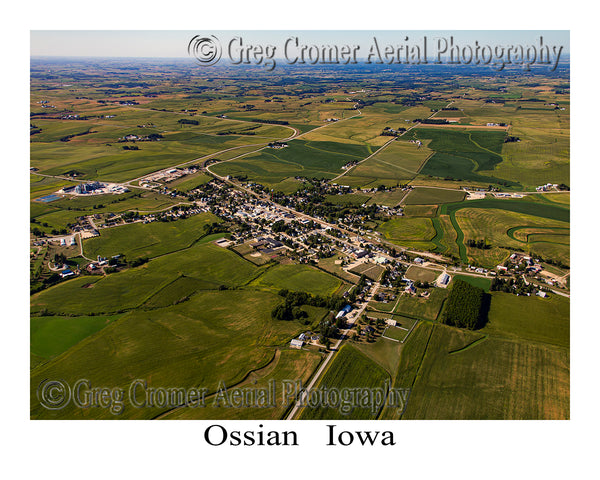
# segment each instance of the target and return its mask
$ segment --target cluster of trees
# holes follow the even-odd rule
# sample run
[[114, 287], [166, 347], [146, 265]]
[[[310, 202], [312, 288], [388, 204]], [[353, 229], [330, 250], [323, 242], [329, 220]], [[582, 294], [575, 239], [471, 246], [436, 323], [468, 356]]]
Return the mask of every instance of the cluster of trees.
[[286, 303], [278, 305], [272, 310], [272, 318], [278, 320], [291, 320], [304, 318], [308, 317], [308, 313], [297, 306], [293, 306], [286, 302]]
[[229, 131], [217, 132], [216, 135], [221, 135], [219, 136], [225, 135], [255, 135], [256, 133], [252, 131], [239, 131], [227, 130]]
[[443, 124], [448, 124], [449, 122], [448, 120], [444, 119], [431, 118], [428, 118], [424, 119], [416, 119], [412, 121], [415, 122], [419, 122], [423, 124], [432, 124], [436, 125]]
[[55, 253], [53, 257], [53, 261], [55, 264], [59, 264], [61, 265], [66, 264], [67, 260], [66, 256], [62, 253]]
[[496, 277], [492, 281], [490, 289], [493, 291], [500, 291], [508, 293], [512, 293], [520, 295], [524, 295], [534, 293], [536, 287], [532, 284], [526, 284], [523, 278], [521, 277], [506, 279]]
[[366, 285], [367, 280], [364, 274], [361, 274], [361, 275], [357, 284], [355, 288], [352, 289], [348, 295], [348, 301], [349, 303], [353, 303], [356, 301], [357, 291], [358, 293], [362, 292]]
[[[31, 231], [32, 234], [36, 237], [45, 237], [46, 235], [45, 233], [36, 226]], [[68, 229], [64, 228], [59, 229], [53, 228], [50, 233], [53, 235], [65, 235], [67, 234], [67, 230]], [[44, 223], [43, 226], [47, 226], [47, 223]]]
[[129, 266], [132, 267], [136, 267], [144, 264], [148, 262], [149, 260], [150, 259], [146, 256], [142, 256], [144, 257], [139, 257], [129, 262]]
[[485, 293], [483, 289], [474, 286], [460, 279], [455, 279], [448, 298], [445, 309], [442, 315], [442, 322], [449, 325], [473, 330], [483, 323], [485, 314], [484, 303]]
[[334, 295], [329, 297], [325, 297], [318, 295], [313, 295], [306, 292], [296, 291], [290, 291], [286, 289], [279, 290], [279, 295], [284, 298], [284, 303], [275, 307], [272, 312], [272, 318], [279, 320], [291, 320], [305, 318], [309, 315], [299, 307], [304, 305], [308, 305], [325, 308], [336, 311], [341, 309], [345, 305], [345, 300], [341, 297]]
[[136, 220], [140, 218], [140, 214], [136, 211], [127, 211], [121, 215], [121, 218], [126, 221]]
[[515, 136], [508, 136], [504, 139], [504, 143], [519, 142], [520, 140], [520, 138]]
[[90, 129], [89, 129], [84, 132], [79, 133], [75, 134], [66, 135], [66, 136], [60, 138], [59, 141], [63, 142], [67, 142], [71, 140], [70, 139], [78, 136], [82, 136], [91, 133]]
[[203, 228], [205, 235], [209, 235], [217, 233], [224, 233], [228, 231], [227, 227], [225, 224], [217, 222], [212, 222], [214, 223], [204, 225]]
[[396, 137], [402, 134], [406, 131], [406, 128], [402, 127], [399, 128], [394, 130], [389, 127], [385, 127], [380, 136], [396, 136]]
[[481, 239], [477, 240], [472, 239], [468, 239], [465, 243], [466, 243], [466, 246], [470, 247], [484, 250], [492, 248], [491, 247], [491, 245], [486, 242], [487, 241]]
[[288, 121], [277, 120], [267, 119], [254, 119], [250, 120], [250, 121], [258, 123], [272, 124], [281, 125], [289, 125]]
[[139, 147], [135, 145], [131, 146], [126, 145], [122, 147], [125, 150], [139, 150]]

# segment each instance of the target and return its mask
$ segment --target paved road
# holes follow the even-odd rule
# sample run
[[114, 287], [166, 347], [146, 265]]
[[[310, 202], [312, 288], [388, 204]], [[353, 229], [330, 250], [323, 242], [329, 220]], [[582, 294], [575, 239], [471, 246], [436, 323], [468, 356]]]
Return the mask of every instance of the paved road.
[[303, 391], [299, 399], [286, 418], [288, 420], [292, 420], [298, 411], [301, 405], [305, 400], [308, 393], [307, 392], [311, 390], [317, 382], [333, 357], [337, 352], [341, 344], [347, 337], [348, 332], [352, 329], [357, 319], [361, 316], [369, 302], [377, 292], [380, 286], [379, 281], [373, 285], [368, 296], [360, 309], [353, 313], [351, 321], [347, 321], [348, 328], [341, 331], [340, 337], [334, 345], [324, 361], [312, 378], [308, 385]]

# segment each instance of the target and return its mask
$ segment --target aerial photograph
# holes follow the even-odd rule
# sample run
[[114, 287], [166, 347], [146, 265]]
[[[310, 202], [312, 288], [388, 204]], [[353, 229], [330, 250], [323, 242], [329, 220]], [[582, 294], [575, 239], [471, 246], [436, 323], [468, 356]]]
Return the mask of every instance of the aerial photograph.
[[[88, 31], [32, 30], [30, 63], [29, 226], [29, 414], [31, 420], [328, 420], [343, 428], [345, 420], [567, 420], [571, 418], [570, 371], [570, 31], [532, 31]], [[86, 56], [51, 50], [60, 45], [101, 44], [106, 49]], [[254, 431], [253, 444], [284, 444], [294, 438]], [[139, 46], [139, 55], [121, 56], [109, 50], [112, 41]], [[151, 49], [150, 36], [163, 38], [173, 55]]]

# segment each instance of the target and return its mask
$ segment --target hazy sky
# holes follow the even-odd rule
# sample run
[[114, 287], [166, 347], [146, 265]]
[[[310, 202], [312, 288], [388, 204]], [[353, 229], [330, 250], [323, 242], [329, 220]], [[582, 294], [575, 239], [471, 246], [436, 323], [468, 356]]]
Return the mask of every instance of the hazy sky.
[[276, 46], [279, 53], [286, 39], [291, 36], [298, 36], [303, 44], [361, 45], [361, 52], [368, 50], [374, 35], [380, 43], [396, 45], [405, 43], [405, 37], [409, 36], [409, 44], [418, 43], [426, 35], [431, 45], [435, 37], [442, 37], [448, 39], [453, 35], [455, 43], [474, 45], [476, 40], [481, 45], [538, 45], [540, 36], [544, 38], [544, 44], [563, 46], [563, 54], [569, 53], [569, 31], [562, 30], [538, 31], [476, 31], [472, 30], [454, 31], [418, 31], [414, 30], [386, 31], [330, 31], [300, 30], [278, 31], [141, 31], [108, 30], [104, 31], [52, 31], [32, 30], [31, 35], [31, 45], [30, 52], [32, 56], [93, 56], [116, 57], [188, 57], [187, 46], [193, 35], [215, 35], [224, 46], [232, 37], [241, 37], [245, 44], [271, 44]]

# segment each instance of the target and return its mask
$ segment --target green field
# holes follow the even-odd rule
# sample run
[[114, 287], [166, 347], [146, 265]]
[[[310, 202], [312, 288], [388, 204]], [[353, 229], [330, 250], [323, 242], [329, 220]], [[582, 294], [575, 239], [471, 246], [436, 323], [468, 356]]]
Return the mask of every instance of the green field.
[[430, 290], [430, 296], [427, 298], [418, 297], [405, 294], [399, 297], [398, 303], [394, 310], [395, 314], [405, 315], [409, 317], [420, 318], [427, 320], [436, 320], [438, 316], [444, 301], [447, 295], [447, 289], [435, 288]]
[[[316, 388], [340, 389], [359, 388], [385, 389], [386, 383], [390, 381], [390, 376], [385, 370], [355, 348], [346, 344], [340, 350], [327, 370]], [[341, 413], [341, 404], [338, 408], [326, 407], [315, 408], [307, 407], [303, 408], [300, 419], [306, 420], [341, 419], [364, 420], [377, 418], [380, 410], [373, 411], [369, 408], [354, 408], [350, 413]]]
[[435, 188], [419, 187], [415, 187], [405, 199], [403, 203], [407, 205], [436, 205], [445, 203], [458, 202], [463, 200], [465, 196], [465, 192], [458, 190], [452, 190]]
[[203, 173], [195, 174], [185, 177], [179, 181], [171, 182], [169, 185], [169, 187], [178, 191], [186, 193], [194, 189], [211, 181], [214, 177]]
[[482, 332], [492, 335], [501, 335], [508, 338], [518, 338], [568, 348], [570, 343], [569, 299], [561, 296], [552, 294], [547, 298], [518, 296], [502, 292], [493, 292], [491, 306], [489, 314], [489, 320]]
[[[376, 155], [350, 170], [338, 181], [346, 185], [363, 187], [384, 185], [389, 186], [394, 186], [398, 184], [404, 184], [413, 179], [427, 159], [433, 152], [424, 145], [420, 147], [413, 143], [401, 140], [395, 141], [380, 150]], [[390, 137], [382, 137], [388, 139]]]
[[433, 270], [426, 268], [411, 265], [406, 272], [405, 277], [416, 282], [426, 282], [433, 283], [438, 277], [442, 272], [440, 270]]
[[[271, 361], [275, 352], [273, 348], [286, 342], [301, 331], [300, 323], [275, 321], [270, 318], [270, 311], [280, 300], [279, 296], [266, 292], [240, 291], [213, 291], [195, 294], [188, 301], [169, 307], [150, 310], [137, 310], [127, 314], [56, 358], [33, 370], [30, 383], [34, 390], [43, 378], [62, 378], [69, 382], [85, 377], [94, 385], [127, 387], [133, 379], [146, 379], [150, 385], [165, 387], [174, 386], [186, 388], [201, 386], [214, 392], [220, 380], [232, 386], [243, 380], [250, 371], [263, 367]], [[103, 409], [81, 410], [70, 405], [59, 411], [46, 410], [38, 404], [33, 393], [31, 418], [112, 418], [111, 413]], [[119, 418], [151, 418], [165, 412], [166, 408], [150, 408], [136, 409], [128, 406]]]
[[277, 350], [273, 359], [268, 365], [250, 373], [246, 379], [234, 387], [227, 384], [228, 393], [232, 396], [234, 390], [242, 391], [252, 397], [253, 392], [269, 388], [269, 382], [275, 382], [275, 391], [277, 395], [275, 399], [275, 407], [268, 406], [258, 408], [254, 406], [244, 407], [228, 407], [223, 403], [217, 405], [217, 395], [207, 397], [204, 408], [183, 407], [168, 413], [162, 418], [167, 419], [254, 420], [276, 420], [281, 419], [286, 411], [286, 403], [282, 397], [285, 386], [283, 382], [293, 380], [306, 384], [322, 358], [318, 354], [305, 350], [285, 349]]
[[324, 198], [326, 203], [330, 203], [334, 205], [361, 205], [367, 203], [371, 197], [367, 195], [357, 194], [343, 194], [341, 195], [328, 195]]
[[169, 253], [189, 247], [205, 235], [204, 226], [216, 222], [220, 222], [219, 218], [210, 213], [204, 213], [171, 222], [163, 222], [157, 221], [145, 224], [138, 223], [102, 229], [100, 236], [91, 238], [84, 241], [84, 252], [86, 256], [94, 258], [98, 255], [105, 257], [121, 254], [125, 255], [130, 260], [141, 257], [154, 257]]
[[[568, 264], [569, 260], [568, 233], [567, 229], [570, 216], [569, 209], [554, 203], [535, 202], [524, 200], [486, 199], [446, 204], [442, 205], [439, 210], [440, 220], [447, 215], [457, 236], [455, 242], [462, 262], [476, 261], [485, 267], [490, 268], [504, 261], [510, 253], [510, 249], [527, 247], [532, 253], [547, 258], [554, 258]], [[555, 229], [560, 235], [550, 238], [532, 237], [530, 243], [527, 237], [519, 239], [517, 235], [520, 228], [533, 228], [535, 233], [547, 232], [547, 228]], [[464, 246], [467, 239], [485, 240], [491, 245], [491, 249], [483, 250]]]
[[359, 276], [362, 275], [374, 281], [378, 281], [380, 277], [384, 270], [384, 267], [378, 264], [374, 264], [366, 262], [358, 265], [349, 270], [349, 272]]
[[115, 320], [119, 319], [122, 315], [113, 315], [110, 316], [60, 317], [56, 316], [32, 317], [30, 324], [30, 350], [33, 355], [47, 360], [57, 356], [66, 351], [74, 345], [105, 327]]
[[489, 278], [479, 277], [480, 276], [463, 275], [457, 274], [452, 277], [453, 280], [458, 279], [462, 280], [472, 285], [480, 288], [485, 291], [489, 291], [491, 285], [491, 281]]
[[387, 327], [383, 335], [384, 337], [393, 339], [398, 341], [401, 342], [407, 337], [408, 332], [404, 329], [392, 326], [388, 326], [390, 327]]
[[316, 295], [327, 296], [331, 295], [339, 290], [343, 282], [337, 278], [313, 267], [305, 265], [277, 265], [270, 268], [261, 276], [253, 282], [253, 285], [268, 288], [275, 292], [285, 288], [291, 291], [304, 291]]
[[[422, 322], [417, 325], [406, 343], [402, 347], [393, 384], [393, 388], [400, 388], [411, 389], [415, 381], [428, 345], [433, 326], [430, 322]], [[381, 419], [386, 420], [396, 420], [401, 418], [402, 413], [402, 409], [386, 406], [382, 412]], [[390, 344], [396, 342], [386, 342]]]
[[[189, 66], [169, 61], [58, 59], [50, 61], [32, 57], [30, 87], [30, 277], [30, 405], [31, 419], [124, 419], [281, 420], [291, 411], [278, 394], [276, 407], [213, 407], [218, 387], [252, 396], [274, 381], [280, 394], [283, 380], [310, 382], [327, 353], [318, 345], [306, 344], [301, 350], [290, 348], [290, 340], [309, 330], [320, 336], [332, 313], [327, 308], [297, 305], [307, 316], [287, 321], [274, 319], [285, 301], [280, 290], [300, 291], [325, 297], [350, 291], [362, 275], [377, 282], [386, 268], [398, 269], [379, 289], [389, 300], [370, 301], [364, 312], [376, 329], [371, 339], [352, 331], [316, 382], [317, 388], [411, 388], [407, 409], [382, 407], [341, 412], [337, 406], [301, 408], [300, 419], [564, 419], [570, 417], [570, 298], [550, 291], [547, 298], [491, 291], [491, 278], [469, 275], [466, 265], [494, 269], [516, 251], [533, 256], [551, 273], [567, 280], [570, 261], [570, 92], [568, 70], [526, 76], [416, 68], [402, 72], [386, 67], [365, 71], [286, 67], [283, 76], [257, 68], [248, 71], [224, 68], [214, 74], [190, 75]], [[192, 409], [181, 404], [136, 408], [128, 403], [118, 416], [101, 407], [46, 410], [37, 399], [38, 385], [48, 379], [62, 379], [72, 385], [84, 377], [92, 386], [127, 389], [136, 378], [152, 387], [207, 388], [206, 407]], [[232, 216], [242, 205], [266, 205], [269, 191], [278, 203], [302, 202], [297, 208], [339, 225], [341, 234], [328, 259], [309, 254], [310, 263], [292, 264], [306, 253], [299, 248], [258, 254], [250, 244], [269, 230], [269, 221]], [[491, 301], [488, 316], [471, 331], [441, 324], [457, 279], [484, 290]], [[118, 195], [67, 195], [46, 204], [35, 200], [65, 187], [92, 180], [127, 183], [131, 191]], [[141, 189], [138, 180], [148, 174], [183, 165], [199, 165], [200, 171], [164, 184], [171, 192]], [[379, 255], [377, 236], [398, 262], [355, 264], [344, 241], [357, 235], [370, 240], [351, 242]], [[101, 235], [83, 241], [82, 246], [32, 245], [47, 237], [72, 234], [92, 215]], [[211, 196], [206, 205], [213, 211], [168, 222], [162, 214]], [[443, 270], [453, 277], [449, 288], [419, 287], [416, 295], [406, 294], [401, 277], [432, 284]], [[233, 176], [258, 194], [243, 200], [215, 176]], [[84, 267], [93, 259], [123, 255], [118, 267], [89, 273]], [[60, 279], [52, 264], [64, 253], [68, 266], [82, 269], [74, 278]], [[125, 223], [120, 214], [156, 214], [158, 221]], [[433, 271], [410, 262], [414, 256], [426, 257], [436, 267]], [[537, 185], [561, 184], [562, 192], [536, 193]], [[480, 189], [485, 199], [465, 201], [465, 189]], [[495, 192], [525, 192], [523, 199], [494, 197]], [[450, 125], [427, 125], [426, 118], [457, 119]], [[234, 248], [221, 248], [213, 242], [223, 237], [235, 240]], [[311, 235], [306, 228], [291, 224], [298, 236]], [[395, 319], [398, 327], [381, 326], [386, 319]], [[272, 148], [274, 140], [288, 143], [285, 148]], [[119, 225], [103, 228], [114, 215]], [[216, 222], [223, 233], [208, 233]], [[198, 196], [192, 190], [211, 182]], [[389, 129], [405, 131], [394, 139]], [[351, 193], [335, 194], [348, 185]]]
[[221, 285], [232, 287], [243, 285], [261, 273], [261, 270], [232, 252], [212, 244], [199, 244], [188, 249], [159, 257], [142, 266], [111, 274], [105, 277], [95, 276], [83, 276], [64, 282], [35, 294], [31, 298], [31, 310], [33, 314], [46, 309], [53, 314], [82, 315], [108, 313], [117, 313], [134, 309], [140, 306], [157, 292], [182, 275], [192, 277], [212, 284], [215, 289]]
[[403, 419], [554, 419], [569, 418], [569, 351], [545, 345], [493, 337], [485, 338], [479, 333], [468, 332], [442, 325], [435, 325], [422, 363], [419, 369]]
[[422, 140], [431, 139], [428, 145], [435, 153], [427, 162], [420, 171], [420, 175], [453, 179], [458, 180], [497, 184], [518, 187], [518, 182], [511, 181], [494, 175], [494, 168], [504, 160], [501, 154], [504, 140], [506, 135], [504, 131], [475, 131], [451, 129], [418, 128], [411, 131], [411, 136]]
[[341, 172], [341, 167], [352, 161], [359, 161], [373, 153], [368, 146], [322, 141], [293, 140], [289, 142], [288, 147], [277, 150], [267, 148], [258, 153], [249, 155], [238, 160], [234, 160], [211, 166], [211, 170], [220, 175], [244, 176], [250, 180], [269, 185], [278, 183], [288, 177], [302, 176], [308, 178], [332, 178]]
[[406, 246], [414, 248], [429, 249], [436, 246], [431, 242], [436, 235], [435, 228], [430, 218], [420, 217], [395, 217], [381, 224], [378, 229], [383, 235], [386, 240], [401, 246]]

